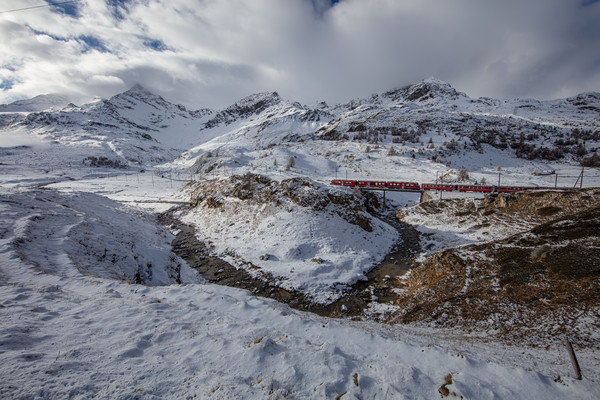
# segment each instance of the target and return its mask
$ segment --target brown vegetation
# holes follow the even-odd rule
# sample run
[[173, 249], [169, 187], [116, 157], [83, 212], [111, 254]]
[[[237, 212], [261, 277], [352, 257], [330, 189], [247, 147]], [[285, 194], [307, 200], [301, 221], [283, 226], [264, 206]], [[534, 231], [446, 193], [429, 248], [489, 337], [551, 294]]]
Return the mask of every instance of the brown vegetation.
[[551, 192], [522, 193], [502, 200], [490, 199], [483, 201], [476, 211], [473, 207], [463, 210], [461, 217], [470, 216], [483, 219], [494, 214], [512, 215], [517, 218], [532, 218], [540, 223], [532, 229], [500, 240], [442, 250], [430, 255], [412, 271], [402, 294], [395, 300], [400, 309], [387, 320], [393, 323], [416, 322], [434, 326], [452, 327], [489, 332], [501, 338], [519, 340], [532, 345], [546, 344], [560, 340], [566, 333], [577, 342], [600, 348], [595, 332], [600, 321], [600, 226], [599, 189], [565, 193]]

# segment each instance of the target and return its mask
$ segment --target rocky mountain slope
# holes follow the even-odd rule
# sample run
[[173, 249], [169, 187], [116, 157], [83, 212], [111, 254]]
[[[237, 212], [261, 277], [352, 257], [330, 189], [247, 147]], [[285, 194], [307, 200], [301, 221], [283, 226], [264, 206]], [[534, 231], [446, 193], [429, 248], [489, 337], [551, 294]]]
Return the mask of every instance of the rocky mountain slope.
[[600, 140], [600, 93], [586, 93], [567, 99], [544, 101], [519, 99], [509, 100], [499, 100], [486, 98], [472, 99], [444, 82], [431, 78], [417, 84], [352, 102], [335, 108], [336, 119], [322, 127], [317, 133], [318, 137], [327, 140], [349, 140], [371, 144], [394, 144], [400, 147], [411, 146], [413, 150], [452, 162], [452, 156], [469, 150], [482, 151], [482, 145], [488, 145], [526, 159], [558, 160], [563, 159], [579, 161], [597, 151]]

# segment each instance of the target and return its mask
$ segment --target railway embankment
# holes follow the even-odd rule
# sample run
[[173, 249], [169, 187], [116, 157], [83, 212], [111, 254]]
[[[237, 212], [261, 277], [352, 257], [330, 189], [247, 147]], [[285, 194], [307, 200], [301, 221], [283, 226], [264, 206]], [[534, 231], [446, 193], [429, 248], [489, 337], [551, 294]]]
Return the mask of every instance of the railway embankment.
[[211, 253], [210, 245], [198, 238], [193, 227], [178, 220], [173, 214], [173, 210], [162, 214], [159, 218], [162, 223], [178, 233], [172, 243], [173, 252], [183, 259], [205, 279], [212, 283], [244, 289], [257, 296], [268, 298], [287, 304], [296, 309], [315, 313], [321, 316], [363, 318], [370, 314], [369, 318], [383, 318], [383, 315], [376, 311], [369, 313], [370, 309], [378, 310], [380, 305], [389, 306], [397, 297], [395, 290], [404, 286], [404, 282], [398, 278], [409, 271], [420, 248], [418, 232], [410, 225], [393, 219], [392, 216], [382, 216], [397, 228], [403, 239], [398, 241], [386, 256], [383, 261], [366, 273], [367, 279], [359, 281], [347, 287], [342, 297], [328, 304], [317, 303], [299, 291], [284, 289], [278, 285], [279, 280], [255, 266], [252, 274], [244, 269], [237, 268], [223, 259]]

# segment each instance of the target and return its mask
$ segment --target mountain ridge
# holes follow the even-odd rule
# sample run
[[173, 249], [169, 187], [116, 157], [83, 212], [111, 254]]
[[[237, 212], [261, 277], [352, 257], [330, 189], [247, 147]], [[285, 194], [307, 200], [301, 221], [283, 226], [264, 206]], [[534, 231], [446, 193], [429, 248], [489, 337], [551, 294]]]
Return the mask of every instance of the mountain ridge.
[[421, 154], [431, 159], [446, 159], [449, 164], [455, 163], [460, 151], [481, 151], [481, 145], [488, 145], [520, 158], [583, 162], [583, 158], [597, 153], [600, 136], [600, 93], [588, 92], [557, 100], [471, 98], [453, 88], [449, 83], [431, 77], [414, 84], [332, 106], [321, 103], [313, 107], [285, 100], [276, 92], [263, 92], [247, 96], [220, 110], [203, 109], [189, 110], [182, 105], [172, 103], [137, 84], [123, 93], [79, 106], [70, 104], [58, 109], [20, 113], [3, 112], [0, 116], [0, 129], [7, 131], [25, 130], [58, 143], [95, 143], [93, 153], [104, 153], [130, 165], [162, 163], [180, 158], [194, 164], [193, 158], [218, 149], [227, 150], [232, 158], [224, 163], [232, 163], [241, 149], [255, 151], [284, 143], [312, 140], [323, 140], [371, 145], [398, 146], [409, 152]]

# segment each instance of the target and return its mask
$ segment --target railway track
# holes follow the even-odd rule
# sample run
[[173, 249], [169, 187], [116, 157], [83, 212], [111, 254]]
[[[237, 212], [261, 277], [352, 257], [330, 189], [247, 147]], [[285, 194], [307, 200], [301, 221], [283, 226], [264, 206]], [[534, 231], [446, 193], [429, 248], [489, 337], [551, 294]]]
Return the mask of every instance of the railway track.
[[333, 179], [329, 185], [347, 187], [357, 187], [364, 190], [384, 190], [410, 192], [439, 191], [448, 192], [467, 192], [490, 193], [512, 193], [531, 190], [555, 190], [566, 191], [575, 190], [575, 188], [563, 187], [518, 186], [473, 185], [471, 184], [448, 184], [426, 183], [421, 184], [417, 182], [389, 181], [350, 180], [349, 180]]

